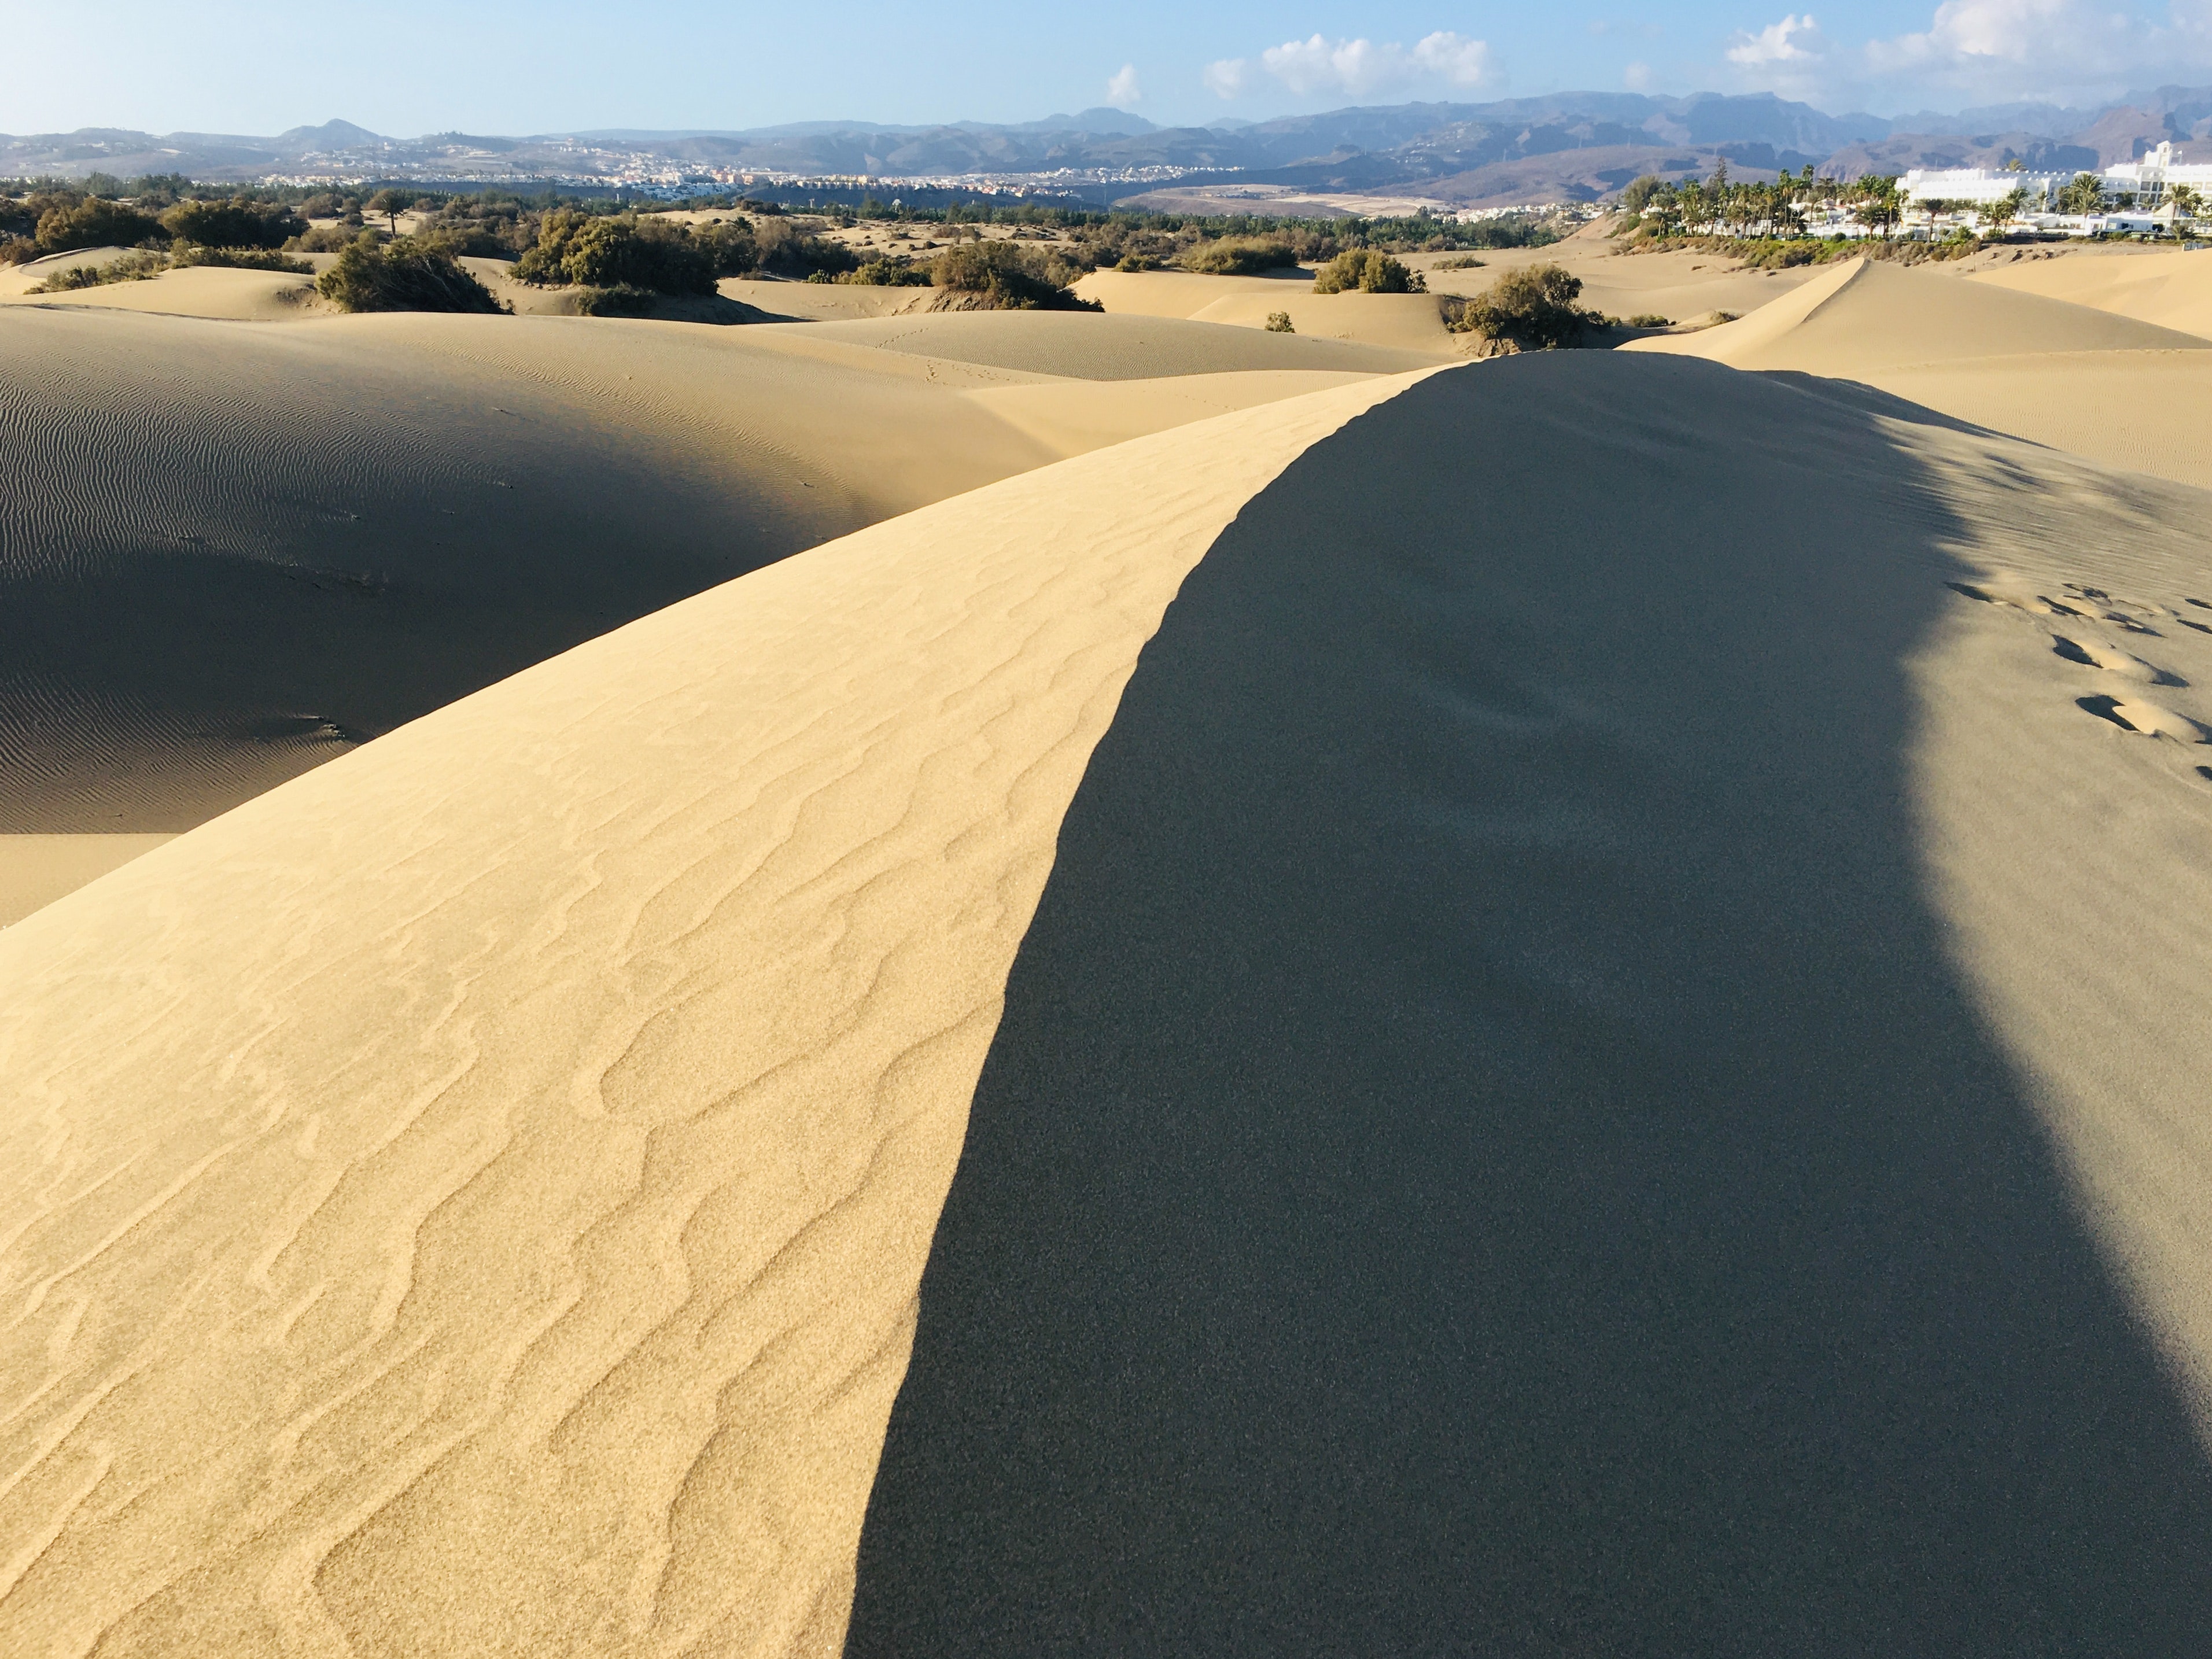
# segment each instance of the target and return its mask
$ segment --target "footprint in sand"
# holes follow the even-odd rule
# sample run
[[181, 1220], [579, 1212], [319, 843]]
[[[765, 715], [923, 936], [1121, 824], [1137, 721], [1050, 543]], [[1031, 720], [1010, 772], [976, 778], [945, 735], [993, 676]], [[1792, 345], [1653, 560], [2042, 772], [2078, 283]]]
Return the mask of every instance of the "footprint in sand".
[[2092, 641], [2086, 645], [2063, 635], [2053, 635], [2053, 653], [2066, 660], [2148, 684], [2185, 688], [2189, 683], [2181, 677], [2132, 655]]
[[2076, 707], [2125, 731], [2149, 736], [2166, 736], [2188, 744], [2212, 743], [2212, 732], [2193, 720], [2160, 706], [2138, 700], [2118, 698], [2100, 695], [2076, 698]]

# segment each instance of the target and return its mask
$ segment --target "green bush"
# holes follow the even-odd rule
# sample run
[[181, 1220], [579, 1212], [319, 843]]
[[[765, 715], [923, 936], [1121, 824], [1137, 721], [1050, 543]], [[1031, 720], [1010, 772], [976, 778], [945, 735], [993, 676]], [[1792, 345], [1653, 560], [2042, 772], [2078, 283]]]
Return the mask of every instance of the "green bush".
[[353, 245], [362, 233], [359, 228], [341, 224], [313, 226], [287, 245], [296, 252], [339, 252]]
[[163, 228], [157, 220], [118, 203], [98, 198], [87, 198], [73, 207], [52, 206], [42, 214], [37, 224], [36, 242], [43, 252], [54, 252], [108, 246], [131, 246], [164, 238]]
[[1377, 293], [1413, 293], [1426, 291], [1425, 279], [1394, 258], [1372, 249], [1353, 248], [1340, 252], [1317, 273], [1314, 292], [1325, 295], [1350, 291]]
[[650, 289], [630, 284], [622, 284], [611, 287], [583, 287], [577, 295], [577, 313], [586, 317], [650, 317], [665, 296]]
[[258, 247], [212, 247], [180, 244], [173, 249], [167, 262], [172, 269], [201, 266], [254, 270], [297, 275], [314, 275], [315, 267], [310, 262], [291, 257], [279, 251]]
[[0, 237], [0, 267], [24, 264], [40, 257], [41, 251], [34, 240], [22, 236]]
[[642, 222], [633, 217], [601, 217], [573, 211], [547, 213], [541, 225], [538, 243], [516, 264], [517, 279], [550, 287], [576, 285], [609, 290], [635, 289], [670, 295], [713, 294], [716, 273], [714, 259], [678, 228]]
[[365, 236], [346, 249], [317, 283], [318, 293], [349, 312], [417, 311], [450, 313], [497, 313], [506, 309], [475, 276], [458, 265], [450, 254], [416, 244], [412, 238], [400, 238], [380, 246]]
[[906, 260], [879, 258], [865, 262], [852, 271], [841, 274], [835, 280], [842, 283], [879, 286], [931, 286], [933, 280], [930, 270]]
[[1251, 239], [1224, 239], [1195, 249], [1181, 258], [1182, 268], [1197, 273], [1231, 276], [1257, 276], [1273, 270], [1296, 267], [1298, 262], [1296, 252], [1286, 243], [1279, 240]]
[[282, 207], [265, 210], [242, 199], [228, 202], [181, 202], [161, 216], [160, 225], [179, 241], [204, 247], [274, 249], [307, 229], [305, 222]]
[[1549, 349], [1577, 343], [1597, 318], [1574, 305], [1582, 290], [1582, 282], [1557, 264], [1542, 264], [1505, 272], [1482, 295], [1468, 302], [1451, 327], [1522, 349]]
[[1102, 305], [1079, 298], [1066, 286], [1076, 272], [1043, 250], [1024, 248], [1010, 241], [986, 241], [949, 247], [938, 256], [930, 273], [936, 286], [950, 294], [966, 296], [974, 309], [1008, 309], [1102, 310]]
[[1640, 328], [1662, 328], [1672, 326], [1672, 319], [1656, 313], [1640, 313], [1629, 317], [1626, 321], [1628, 326]]
[[55, 294], [70, 292], [115, 283], [150, 279], [169, 267], [167, 256], [155, 251], [137, 251], [100, 265], [72, 266], [57, 272], [27, 290], [33, 294]]
[[1472, 255], [1462, 255], [1438, 261], [1433, 268], [1439, 270], [1451, 270], [1481, 268], [1487, 263], [1481, 258]]
[[756, 231], [758, 268], [785, 277], [804, 278], [821, 272], [831, 276], [856, 269], [860, 263], [856, 254], [841, 244], [808, 235], [785, 219], [763, 220]]
[[1269, 313], [1266, 322], [1267, 331], [1288, 334], [1296, 332], [1292, 320], [1286, 312], [1277, 311]]

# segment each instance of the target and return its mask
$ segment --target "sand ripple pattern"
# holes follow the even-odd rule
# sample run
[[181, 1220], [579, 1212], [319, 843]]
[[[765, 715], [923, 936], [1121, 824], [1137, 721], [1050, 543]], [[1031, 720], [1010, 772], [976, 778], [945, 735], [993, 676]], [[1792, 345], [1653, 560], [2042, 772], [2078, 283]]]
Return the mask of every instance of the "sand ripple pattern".
[[738, 580], [546, 662], [287, 784], [40, 912], [0, 938], [0, 1650], [10, 1654], [834, 1653], [842, 1642], [861, 1516], [913, 1330], [917, 1284], [1013, 956], [1048, 871], [1060, 818], [1141, 648], [1182, 578], [1240, 506], [1305, 447], [1407, 382], [1355, 385], [1133, 442], [918, 511]]

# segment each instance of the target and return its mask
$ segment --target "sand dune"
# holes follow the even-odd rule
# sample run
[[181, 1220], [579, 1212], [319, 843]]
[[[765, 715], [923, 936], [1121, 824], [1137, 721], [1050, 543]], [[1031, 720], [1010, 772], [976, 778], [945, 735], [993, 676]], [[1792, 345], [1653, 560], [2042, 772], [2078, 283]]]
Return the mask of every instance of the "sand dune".
[[885, 288], [856, 284], [799, 283], [725, 277], [716, 286], [722, 295], [755, 308], [769, 319], [777, 320], [854, 320], [925, 311], [935, 296], [934, 289], [918, 287]]
[[0, 1649], [142, 1652], [836, 1652], [843, 1630], [860, 1515], [912, 1325], [915, 1289], [1011, 961], [1048, 869], [1058, 823], [1141, 647], [1182, 579], [1242, 504], [1308, 445], [1405, 384], [1374, 380], [1112, 449], [939, 504], [754, 574], [528, 671], [246, 804], [0, 934], [0, 1059], [20, 1109], [0, 1120], [0, 1281], [16, 1339], [0, 1351]]
[[222, 319], [279, 322], [312, 315], [335, 317], [340, 313], [318, 299], [312, 277], [285, 273], [192, 266], [142, 280], [110, 283], [58, 295], [25, 295], [11, 302], [16, 305], [138, 312]]
[[2167, 328], [2212, 338], [2212, 261], [2199, 254], [2177, 251], [2112, 252], [2069, 249], [2065, 258], [2021, 260], [1973, 273], [1970, 280], [1987, 285], [2087, 306]]
[[[0, 1068], [21, 1104], [0, 1121], [0, 1648], [147, 1654], [1218, 1652], [2185, 1652], [2212, 1594], [2212, 1230], [2199, 1083], [2212, 947], [2212, 606], [2200, 546], [2210, 495], [2119, 474], [1824, 382], [1660, 356], [1558, 352], [1341, 386], [1104, 449], [916, 510], [703, 593], [460, 701], [183, 836], [0, 934]], [[1558, 510], [1559, 458], [1575, 458], [1580, 508]]]
[[[1077, 791], [980, 1080], [862, 1540], [848, 1653], [1918, 1653], [2186, 1651], [2212, 1599], [2210, 1123], [2199, 1108], [2211, 934], [2211, 640], [2200, 527], [2212, 498], [1771, 378], [1667, 357], [1562, 352], [1433, 377], [1312, 448], [1244, 510], [1182, 586]], [[1562, 458], [1571, 458], [1577, 510], [1556, 506]]]
[[46, 835], [0, 835], [0, 928], [14, 922], [173, 838], [167, 834], [53, 834]]
[[2045, 352], [2212, 349], [2212, 341], [2064, 301], [1871, 261], [1852, 259], [1733, 323], [1692, 334], [1649, 337], [1632, 342], [1622, 349], [1694, 356], [1746, 368], [1782, 368], [1863, 380], [1872, 371], [1975, 358]]
[[789, 339], [861, 345], [1028, 373], [1091, 380], [1141, 380], [1198, 374], [1291, 370], [1395, 374], [1437, 365], [1442, 355], [1358, 341], [1267, 333], [1261, 329], [1165, 318], [1044, 312], [940, 313], [775, 329]]
[[1622, 350], [1698, 356], [1748, 369], [1796, 371], [1858, 381], [1960, 418], [2122, 467], [2200, 487], [2212, 487], [2212, 452], [2199, 440], [2212, 406], [2212, 342], [2112, 313], [1976, 281], [1856, 260], [1831, 270], [1735, 322], [1700, 332], [1634, 340]]
[[1459, 356], [1459, 340], [1446, 330], [1438, 298], [1430, 295], [1315, 294], [1310, 275], [1295, 279], [1222, 277], [1182, 272], [1126, 273], [1103, 270], [1089, 274], [1076, 284], [1077, 293], [1102, 302], [1109, 313], [1198, 320], [1261, 331], [1277, 311], [1289, 315], [1299, 337], [1339, 341], [1443, 357]]
[[[958, 359], [963, 355], [1117, 374], [1176, 360], [1175, 343], [1127, 340], [1104, 318], [941, 318], [923, 338], [841, 342], [831, 330], [709, 330], [651, 323], [389, 316], [256, 327], [81, 311], [0, 310], [0, 452], [9, 458], [0, 526], [12, 550], [0, 612], [0, 831], [175, 831], [470, 690], [619, 623], [805, 546], [1076, 452], [1343, 379], [1343, 365], [1400, 367], [1394, 356], [1190, 325], [1224, 364], [1303, 366], [1218, 376], [1224, 386], [1093, 386]], [[1028, 387], [1027, 400], [995, 406], [969, 391]]]

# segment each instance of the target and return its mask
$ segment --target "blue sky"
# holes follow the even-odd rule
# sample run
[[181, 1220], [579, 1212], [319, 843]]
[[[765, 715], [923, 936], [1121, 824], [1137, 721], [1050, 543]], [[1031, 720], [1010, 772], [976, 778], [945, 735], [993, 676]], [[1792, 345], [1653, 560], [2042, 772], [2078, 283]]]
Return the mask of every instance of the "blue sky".
[[21, 133], [89, 125], [265, 133], [338, 116], [395, 136], [446, 130], [514, 133], [608, 127], [739, 127], [807, 118], [1020, 120], [1111, 101], [1164, 123], [1195, 123], [1418, 98], [1468, 100], [1572, 88], [1774, 91], [1831, 109], [1894, 113], [2037, 97], [2078, 103], [2160, 82], [2212, 81], [2212, 0], [2132, 9], [2122, 0], [1869, 0], [1844, 9], [1797, 0], [1556, 0], [1555, 4], [1166, 3], [1156, 0], [1079, 8], [990, 0], [924, 7], [859, 0], [768, 5], [638, 0], [620, 8], [564, 0], [391, 0], [371, 11], [250, 0], [106, 0], [94, 35], [79, 8], [0, 0], [0, 38], [39, 74], [14, 76], [0, 103], [0, 129]]

